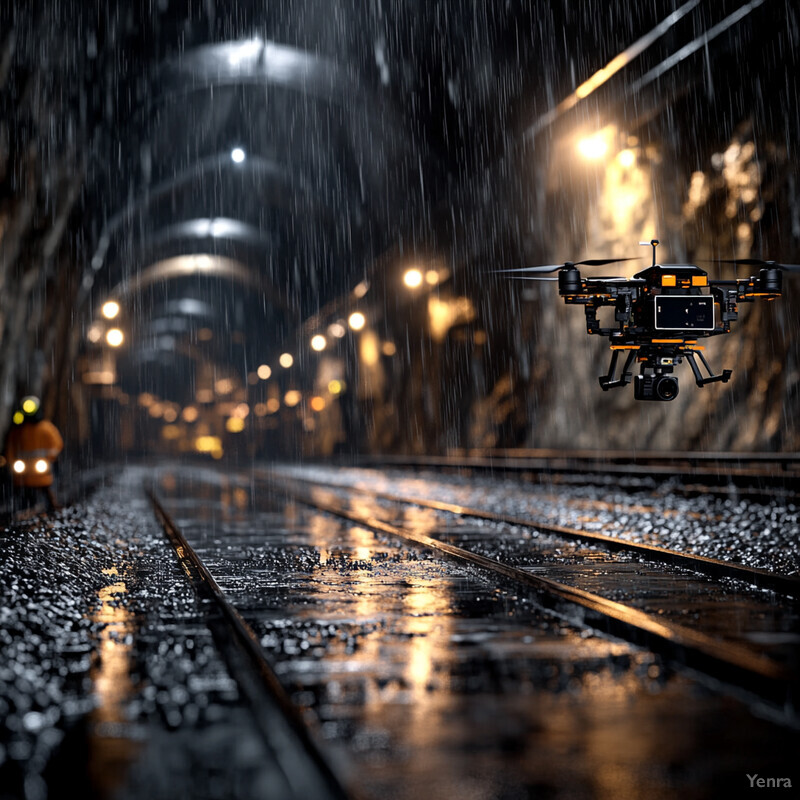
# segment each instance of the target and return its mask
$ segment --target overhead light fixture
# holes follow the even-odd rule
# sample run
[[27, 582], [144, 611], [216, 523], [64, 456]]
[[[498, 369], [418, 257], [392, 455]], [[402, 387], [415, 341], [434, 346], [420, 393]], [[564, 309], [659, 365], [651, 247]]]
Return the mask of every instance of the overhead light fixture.
[[605, 138], [600, 133], [580, 139], [578, 143], [578, 149], [581, 155], [588, 160], [599, 160], [608, 152], [608, 143]]
[[313, 336], [310, 343], [313, 350], [319, 352], [323, 351], [327, 347], [327, 342], [324, 336], [320, 334], [316, 334], [318, 335]]
[[118, 328], [112, 328], [106, 332], [106, 340], [109, 345], [113, 347], [120, 347], [124, 341], [124, 333]]
[[281, 354], [279, 358], [279, 362], [281, 366], [288, 369], [293, 365], [294, 361], [293, 357], [290, 353], [286, 352]]
[[357, 331], [361, 330], [365, 325], [366, 319], [363, 313], [359, 312], [354, 312], [350, 314], [348, 319], [348, 323], [351, 329]]
[[257, 376], [262, 380], [266, 380], [270, 378], [272, 371], [270, 367], [265, 364], [263, 364], [258, 367], [257, 372]]
[[105, 318], [110, 320], [116, 318], [120, 311], [120, 306], [118, 302], [111, 300], [104, 303], [101, 309], [101, 313]]
[[235, 147], [231, 152], [231, 158], [236, 164], [241, 163], [245, 160], [246, 156], [245, 151], [239, 147]]
[[403, 282], [406, 287], [414, 289], [420, 287], [423, 281], [423, 276], [421, 271], [417, 268], [411, 268], [406, 271], [403, 276]]

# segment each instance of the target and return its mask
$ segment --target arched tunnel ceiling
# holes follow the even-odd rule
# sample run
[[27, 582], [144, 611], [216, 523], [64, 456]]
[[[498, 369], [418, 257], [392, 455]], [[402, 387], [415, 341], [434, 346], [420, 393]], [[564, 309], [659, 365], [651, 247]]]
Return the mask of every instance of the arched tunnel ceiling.
[[[463, 226], [476, 249], [498, 232], [513, 231], [516, 210], [490, 173], [509, 149], [523, 140], [531, 161], [546, 160], [552, 131], [549, 114], [587, 78], [655, 30], [661, 31], [636, 56], [626, 80], [600, 87], [579, 109], [578, 118], [619, 116], [634, 128], [646, 128], [650, 119], [670, 113], [682, 96], [710, 147], [726, 141], [751, 100], [757, 103], [761, 87], [747, 73], [769, 75], [770, 58], [786, 58], [754, 40], [755, 23], [729, 36], [724, 25], [743, 8], [757, 9], [762, 23], [785, 18], [784, 4], [743, 4], [743, 0], [630, 2], [530, 3], [523, 0], [481, 4], [411, 0], [283, 0], [277, 4], [240, 0], [234, 7], [212, 0], [119, 0], [76, 16], [80, 2], [30, 3], [52, 32], [66, 22], [63, 40], [19, 44], [32, 71], [39, 60], [68, 64], [63, 101], [77, 107], [93, 140], [84, 187], [84, 226], [90, 254], [85, 285], [93, 303], [152, 264], [190, 253], [231, 258], [262, 280], [253, 305], [251, 337], [262, 339], [273, 319], [278, 334], [350, 289], [379, 254], [398, 238], [424, 237], [436, 208], [456, 217], [470, 202], [482, 214], [481, 225]], [[183, 315], [181, 299], [198, 300], [191, 281], [174, 281], [163, 313]], [[738, 88], [728, 116], [711, 109], [711, 98], [724, 95], [727, 75]], [[519, 194], [531, 176], [500, 172], [500, 178]], [[677, 61], [687, 42], [699, 43], [699, 56]], [[676, 149], [695, 147], [691, 129]], [[525, 142], [531, 130], [542, 132], [541, 141]], [[542, 243], [549, 234], [535, 230], [530, 238]], [[237, 147], [245, 157], [237, 163], [231, 156]], [[233, 282], [228, 290], [240, 294], [243, 284]]]

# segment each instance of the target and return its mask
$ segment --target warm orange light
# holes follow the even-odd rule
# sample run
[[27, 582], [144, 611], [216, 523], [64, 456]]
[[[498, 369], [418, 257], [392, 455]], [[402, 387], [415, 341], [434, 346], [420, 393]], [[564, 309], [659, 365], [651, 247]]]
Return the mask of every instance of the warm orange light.
[[676, 286], [676, 276], [674, 275], [664, 274], [666, 275], [662, 275], [661, 285], [663, 286], [672, 287]]
[[287, 352], [282, 354], [279, 358], [279, 362], [281, 366], [288, 369], [293, 365], [294, 361], [293, 356]]
[[124, 341], [124, 333], [118, 328], [111, 328], [106, 334], [106, 340], [109, 345], [113, 347], [120, 347]]
[[332, 379], [328, 384], [328, 390], [331, 395], [336, 395], [340, 394], [343, 390], [343, 386], [342, 382], [336, 379]]
[[107, 319], [111, 320], [117, 317], [120, 311], [120, 305], [116, 301], [110, 300], [103, 304], [101, 311], [102, 315]]
[[382, 353], [386, 356], [390, 357], [396, 355], [396, 345], [392, 342], [387, 341], [382, 344], [381, 349]]
[[258, 367], [257, 372], [257, 376], [262, 380], [266, 380], [271, 377], [272, 371], [270, 367], [265, 364], [263, 364]]
[[708, 284], [707, 276], [692, 276], [692, 281], [691, 279], [692, 286], [707, 286]]
[[311, 409], [316, 412], [320, 412], [325, 409], [326, 404], [324, 399], [320, 396], [315, 396], [311, 398], [310, 405]]
[[403, 282], [407, 288], [418, 288], [423, 283], [423, 276], [421, 271], [416, 268], [411, 268], [404, 273]]
[[266, 404], [266, 410], [268, 414], [273, 414], [277, 412], [280, 408], [280, 402], [278, 398], [270, 398]]
[[185, 422], [189, 423], [193, 423], [198, 419], [199, 413], [197, 408], [193, 406], [188, 406], [182, 410], [182, 417]]
[[226, 420], [226, 424], [225, 426], [227, 431], [233, 433], [238, 433], [243, 431], [245, 427], [245, 420], [238, 417], [231, 417]]
[[284, 404], [289, 407], [294, 407], [300, 403], [302, 396], [300, 392], [296, 390], [290, 390], [285, 393], [284, 399]]
[[359, 312], [353, 312], [348, 319], [348, 323], [351, 328], [356, 331], [360, 331], [365, 325], [366, 319], [363, 313]]
[[318, 335], [313, 336], [310, 343], [313, 350], [320, 352], [324, 350], [327, 346], [327, 342], [324, 336], [320, 334], [316, 334]]
[[589, 160], [598, 160], [605, 156], [608, 150], [608, 143], [605, 137], [601, 134], [596, 134], [581, 139], [578, 143], [578, 150], [583, 157]]

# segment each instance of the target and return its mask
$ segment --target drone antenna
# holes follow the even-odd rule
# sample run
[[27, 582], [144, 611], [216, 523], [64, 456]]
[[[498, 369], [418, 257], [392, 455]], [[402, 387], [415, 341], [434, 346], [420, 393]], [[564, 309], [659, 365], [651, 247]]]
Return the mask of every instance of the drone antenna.
[[653, 250], [653, 259], [652, 266], [655, 267], [656, 265], [656, 249], [660, 241], [656, 239], [653, 239], [649, 241], [640, 241], [638, 245], [645, 246], [652, 246]]

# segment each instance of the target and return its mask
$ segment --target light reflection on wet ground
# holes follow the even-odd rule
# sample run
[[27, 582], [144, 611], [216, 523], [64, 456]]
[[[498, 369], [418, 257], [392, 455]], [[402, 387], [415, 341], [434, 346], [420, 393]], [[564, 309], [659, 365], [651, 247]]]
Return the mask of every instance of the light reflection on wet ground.
[[[128, 717], [127, 708], [134, 695], [132, 653], [132, 644], [137, 628], [135, 617], [127, 607], [126, 597], [128, 590], [125, 580], [120, 580], [101, 589], [98, 593], [98, 602], [91, 615], [91, 621], [96, 624], [96, 659], [89, 674], [97, 702], [89, 718], [87, 766], [91, 783], [98, 797], [111, 798], [118, 787], [124, 784], [127, 768], [136, 760], [140, 746], [135, 737]], [[109, 577], [118, 577], [118, 570], [114, 567], [102, 570]]]
[[[404, 799], [420, 797], [513, 798], [537, 795], [575, 798], [710, 797], [748, 785], [745, 773], [788, 774], [799, 737], [753, 717], [737, 702], [713, 695], [686, 679], [666, 673], [651, 656], [539, 614], [529, 600], [488, 582], [483, 576], [354, 526], [299, 508], [242, 503], [228, 485], [213, 489], [196, 481], [163, 493], [166, 506], [229, 596], [254, 626], [295, 700], [313, 713], [353, 783], [368, 797]], [[431, 511], [406, 511], [404, 523], [428, 533], [437, 525]]]

